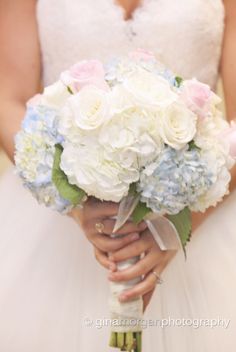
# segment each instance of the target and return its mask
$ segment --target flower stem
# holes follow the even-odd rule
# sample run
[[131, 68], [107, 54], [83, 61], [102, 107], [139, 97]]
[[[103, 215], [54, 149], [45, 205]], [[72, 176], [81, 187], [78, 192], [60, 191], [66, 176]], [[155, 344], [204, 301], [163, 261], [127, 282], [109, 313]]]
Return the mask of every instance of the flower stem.
[[142, 334], [141, 332], [137, 332], [136, 335], [136, 351], [134, 352], [141, 352], [142, 350]]
[[134, 341], [135, 343], [134, 337], [134, 333], [132, 332], [127, 332], [126, 335], [126, 351], [131, 352], [134, 350]]
[[110, 340], [109, 345], [111, 347], [117, 347], [117, 333], [115, 332], [111, 332]]
[[112, 332], [110, 338], [109, 347], [119, 348], [121, 352], [122, 351], [133, 352], [142, 352], [142, 332], [128, 332], [124, 333], [116, 332]]
[[118, 331], [117, 336], [117, 347], [121, 349], [122, 350], [124, 348], [125, 344], [125, 333], [119, 333]]

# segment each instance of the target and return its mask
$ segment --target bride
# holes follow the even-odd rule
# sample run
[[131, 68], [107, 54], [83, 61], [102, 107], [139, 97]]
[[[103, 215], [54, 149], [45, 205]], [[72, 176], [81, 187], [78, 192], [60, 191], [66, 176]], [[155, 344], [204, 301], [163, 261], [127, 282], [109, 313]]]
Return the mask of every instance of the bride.
[[[0, 181], [0, 350], [4, 352], [104, 352], [110, 350], [107, 346], [110, 328], [106, 322], [109, 317], [107, 308], [108, 292], [108, 281], [125, 281], [142, 274], [146, 276], [141, 283], [120, 296], [120, 300], [125, 301], [142, 294], [146, 308], [144, 327], [144, 351], [181, 352], [234, 352], [236, 343], [236, 230], [236, 191], [233, 191], [236, 174], [232, 175], [232, 192], [222, 204], [203, 215], [193, 214], [194, 231], [191, 242], [187, 247], [188, 259], [184, 260], [182, 253], [161, 252], [144, 224], [137, 226], [129, 222], [119, 231], [128, 235], [122, 239], [112, 239], [108, 236], [112, 231], [114, 223], [108, 218], [117, 214], [117, 204], [88, 201], [82, 212], [74, 211], [71, 217], [62, 216], [37, 205], [11, 170]], [[2, 145], [12, 160], [14, 152], [14, 135], [18, 130], [25, 111], [25, 102], [40, 90], [41, 77], [45, 86], [57, 79], [60, 72], [78, 60], [93, 58], [107, 60], [113, 55], [125, 54], [135, 48], [142, 47], [153, 51], [158, 58], [175, 72], [186, 78], [196, 77], [215, 88], [219, 73], [223, 79], [228, 117], [233, 119], [236, 114], [236, 21], [236, 0], [142, 0], [27, 0], [0, 0], [0, 70], [1, 74], [0, 105], [0, 138]], [[120, 272], [116, 271], [116, 262], [146, 252], [142, 261], [131, 268]], [[156, 286], [157, 278], [152, 271], [162, 276], [163, 284]], [[109, 251], [113, 254], [109, 257], [105, 254]]]

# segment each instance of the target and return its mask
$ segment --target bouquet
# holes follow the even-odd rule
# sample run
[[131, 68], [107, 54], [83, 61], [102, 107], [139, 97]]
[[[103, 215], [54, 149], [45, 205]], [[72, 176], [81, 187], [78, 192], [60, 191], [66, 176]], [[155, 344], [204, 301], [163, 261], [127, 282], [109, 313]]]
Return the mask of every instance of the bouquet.
[[[131, 217], [137, 223], [145, 218], [152, 233], [157, 235], [161, 249], [169, 249], [175, 243], [181, 244], [184, 250], [191, 233], [191, 211], [204, 212], [208, 207], [216, 205], [227, 194], [231, 177], [229, 171], [235, 163], [236, 149], [236, 126], [225, 121], [219, 108], [220, 98], [206, 85], [194, 79], [184, 80], [170, 71], [150, 52], [139, 49], [125, 57], [114, 58], [105, 65], [97, 60], [81, 61], [62, 73], [58, 81], [44, 89], [43, 93], [36, 96], [27, 103], [27, 112], [22, 124], [22, 128], [16, 137], [16, 148], [15, 157], [16, 169], [24, 184], [39, 202], [62, 213], [69, 213], [72, 208], [83, 205], [87, 198], [92, 196], [102, 201], [119, 202], [120, 206], [114, 233]], [[122, 284], [112, 283], [110, 302], [111, 318], [120, 322], [112, 331], [110, 345], [125, 351], [141, 351], [141, 327], [139, 323], [142, 318], [143, 310], [141, 297], [128, 303], [120, 303], [117, 296], [124, 290], [143, 278], [139, 278], [135, 281]], [[139, 257], [118, 264], [119, 270], [136, 262]], [[163, 224], [168, 225], [172, 232], [173, 237], [168, 239], [168, 230], [163, 236]], [[128, 324], [127, 321], [136, 319], [137, 324]]]

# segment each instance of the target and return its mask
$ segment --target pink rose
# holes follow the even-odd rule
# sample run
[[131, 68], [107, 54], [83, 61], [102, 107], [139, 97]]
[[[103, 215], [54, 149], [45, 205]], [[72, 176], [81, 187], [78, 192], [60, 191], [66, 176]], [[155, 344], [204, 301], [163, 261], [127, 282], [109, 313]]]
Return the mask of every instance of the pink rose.
[[229, 128], [223, 132], [220, 136], [220, 138], [224, 138], [225, 141], [229, 143], [230, 149], [230, 155], [234, 158], [236, 159], [236, 125], [235, 121], [231, 121], [231, 124]]
[[143, 49], [139, 48], [134, 51], [129, 53], [129, 56], [131, 59], [138, 60], [148, 61], [156, 59], [155, 58], [155, 54], [150, 51]]
[[210, 108], [211, 99], [213, 95], [213, 93], [208, 85], [204, 84], [200, 82], [195, 79], [191, 80], [186, 80], [182, 86], [181, 97], [188, 107], [201, 118], [205, 118]]
[[87, 61], [82, 61], [72, 66], [69, 70], [62, 72], [60, 79], [67, 86], [69, 86], [74, 93], [78, 92], [81, 88], [87, 85], [93, 85], [101, 89], [108, 90], [108, 85], [105, 80], [105, 72], [103, 66], [101, 62], [97, 60], [89, 60]]

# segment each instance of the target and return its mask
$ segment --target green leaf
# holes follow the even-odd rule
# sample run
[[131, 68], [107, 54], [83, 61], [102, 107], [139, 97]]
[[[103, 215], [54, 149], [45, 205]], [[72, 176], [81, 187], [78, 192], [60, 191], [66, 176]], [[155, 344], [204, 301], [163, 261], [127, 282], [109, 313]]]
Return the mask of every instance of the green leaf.
[[69, 201], [75, 206], [81, 203], [86, 195], [86, 193], [75, 185], [70, 185], [66, 174], [60, 169], [61, 156], [63, 149], [61, 145], [57, 144], [55, 147], [55, 151], [53, 168], [52, 173], [52, 180], [56, 187], [60, 195], [65, 199]]
[[192, 223], [191, 216], [191, 212], [188, 207], [186, 207], [180, 212], [176, 215], [167, 215], [168, 219], [172, 222], [176, 229], [179, 235], [182, 245], [185, 255], [186, 257], [186, 252], [185, 248], [187, 244], [188, 240], [189, 242], [191, 237]]
[[146, 214], [147, 215], [150, 211], [151, 213], [151, 209], [147, 207], [145, 203], [139, 202], [136, 207], [132, 215], [132, 218], [133, 222], [137, 224], [143, 220]]
[[175, 79], [177, 86], [178, 87], [180, 87], [183, 81], [183, 78], [182, 78], [178, 76], [176, 76]]
[[73, 95], [73, 92], [69, 86], [67, 86], [67, 89], [69, 93]]
[[131, 185], [130, 183], [129, 191], [129, 195], [137, 196], [136, 195], [138, 194], [137, 191], [136, 183], [132, 183]]
[[189, 142], [188, 146], [189, 144], [189, 150], [197, 149], [200, 150], [200, 148], [196, 145], [194, 140], [190, 141], [192, 142]]

